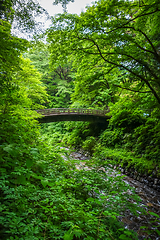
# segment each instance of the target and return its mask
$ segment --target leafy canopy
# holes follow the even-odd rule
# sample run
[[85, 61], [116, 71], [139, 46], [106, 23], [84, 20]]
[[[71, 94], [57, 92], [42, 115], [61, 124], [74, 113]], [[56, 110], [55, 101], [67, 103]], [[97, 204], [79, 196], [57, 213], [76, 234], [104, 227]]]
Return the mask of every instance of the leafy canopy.
[[49, 61], [50, 56], [49, 55], [48, 44], [44, 44], [43, 42], [39, 42], [37, 43], [32, 45], [29, 50], [25, 55], [25, 57], [27, 57], [32, 61], [31, 63], [41, 74], [41, 79], [44, 85], [46, 86], [47, 92], [49, 95], [50, 102], [48, 103], [48, 107], [67, 107], [69, 106], [71, 102], [71, 98], [70, 96], [73, 91], [73, 71], [71, 71], [71, 65], [72, 64], [68, 63], [63, 66], [60, 65], [55, 67], [50, 66]]
[[[98, 1], [91, 7], [88, 7], [86, 12], [79, 16], [66, 13], [53, 18], [53, 24], [48, 33], [48, 39], [50, 45], [52, 64], [63, 63], [69, 59], [73, 61], [76, 66], [78, 66], [78, 81], [85, 79], [88, 74], [92, 74], [90, 69], [102, 68], [102, 75], [105, 75], [106, 82], [113, 87], [124, 89], [134, 92], [142, 93], [146, 93], [150, 96], [154, 96], [155, 101], [154, 105], [160, 104], [160, 85], [159, 80], [160, 74], [159, 70], [160, 62], [160, 58], [159, 49], [160, 45], [159, 30], [160, 4], [158, 0], [151, 1], [149, 0], [141, 2], [136, 0], [132, 1], [123, 1], [125, 0], [115, 1], [104, 0]], [[97, 76], [97, 80], [100, 80], [100, 76]], [[84, 69], [85, 75], [82, 73]], [[88, 65], [88, 72], [86, 69]]]

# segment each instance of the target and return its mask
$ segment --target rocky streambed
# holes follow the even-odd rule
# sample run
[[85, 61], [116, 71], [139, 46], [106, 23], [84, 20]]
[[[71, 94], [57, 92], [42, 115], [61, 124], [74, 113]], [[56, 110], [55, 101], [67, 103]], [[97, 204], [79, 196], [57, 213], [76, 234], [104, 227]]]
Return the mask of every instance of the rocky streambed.
[[[153, 187], [148, 187], [148, 180], [144, 178], [143, 180], [141, 177], [141, 182], [133, 178], [135, 176], [137, 176], [137, 174], [133, 173], [133, 177], [127, 176], [127, 174], [124, 178], [124, 181], [128, 184], [135, 189], [135, 191], [142, 201], [141, 203], [141, 207], [142, 207], [146, 210], [147, 214], [146, 215], [142, 215], [140, 211], [138, 216], [134, 216], [130, 211], [126, 211], [124, 216], [120, 217], [119, 216], [119, 220], [123, 222], [125, 227], [126, 228], [134, 230], [138, 235], [139, 240], [160, 240], [160, 218], [156, 215], [160, 215], [160, 191], [158, 191], [152, 186], [156, 184], [150, 185]], [[89, 159], [86, 154], [74, 152], [72, 152], [71, 155], [72, 158], [79, 160], [79, 167], [85, 167], [85, 161]], [[114, 168], [113, 166], [113, 171], [116, 171], [117, 166], [115, 166]], [[124, 170], [120, 169], [122, 173], [123, 174], [124, 174]]]

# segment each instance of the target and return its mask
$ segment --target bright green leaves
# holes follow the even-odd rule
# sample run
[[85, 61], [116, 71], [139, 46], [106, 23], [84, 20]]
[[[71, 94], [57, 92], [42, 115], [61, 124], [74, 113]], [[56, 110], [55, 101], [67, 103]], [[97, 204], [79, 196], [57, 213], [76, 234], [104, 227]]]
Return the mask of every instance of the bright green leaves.
[[28, 45], [26, 40], [19, 39], [11, 35], [11, 27], [9, 23], [5, 21], [1, 20], [0, 21], [0, 43], [1, 47], [0, 56], [0, 67], [1, 71], [0, 76], [0, 90], [1, 94], [0, 101], [0, 111], [2, 110], [6, 112], [11, 102], [14, 104], [15, 98], [13, 95], [16, 95], [17, 89], [18, 87], [13, 80], [13, 75], [14, 75], [16, 71], [20, 71], [20, 54], [26, 49]]
[[[1, 18], [0, 23], [0, 42], [1, 46], [0, 57], [1, 55], [0, 63], [3, 70], [4, 71], [12, 71], [12, 67], [18, 67], [19, 60], [19, 56], [23, 51], [27, 49], [28, 46], [27, 41], [27, 40], [22, 39], [12, 36], [11, 38], [11, 26], [8, 21], [3, 21]], [[10, 65], [6, 64], [9, 63]]]
[[[143, 42], [145, 36], [138, 29], [138, 21], [128, 23], [127, 28], [123, 25], [129, 18], [128, 14], [132, 9], [131, 1], [99, 1], [79, 17], [65, 14], [53, 20], [55, 24], [48, 34], [48, 38], [50, 42], [51, 62], [54, 72], [48, 74], [49, 70], [47, 47], [33, 50], [32, 55], [33, 64], [37, 67], [41, 60], [38, 71], [32, 66], [30, 61], [21, 57], [21, 51], [26, 48], [25, 42], [10, 35], [10, 24], [1, 21], [0, 29], [2, 49], [0, 64], [2, 65], [1, 80], [1, 89], [0, 108], [1, 112], [0, 141], [1, 181], [2, 195], [5, 199], [1, 198], [2, 212], [0, 223], [4, 228], [0, 230], [0, 234], [9, 239], [20, 238], [40, 240], [45, 238], [71, 240], [75, 238], [80, 239], [126, 239], [133, 238], [131, 233], [126, 230], [117, 222], [117, 218], [126, 208], [136, 214], [137, 204], [133, 204], [127, 199], [132, 198], [137, 202], [140, 200], [133, 194], [130, 198], [127, 193], [129, 187], [122, 182], [120, 177], [111, 177], [105, 173], [106, 168], [95, 158], [86, 163], [86, 169], [78, 168], [79, 161], [69, 160], [68, 155], [63, 159], [60, 155], [53, 153], [56, 149], [53, 145], [53, 140], [48, 139], [52, 146], [43, 143], [48, 136], [47, 132], [42, 141], [40, 137], [37, 123], [32, 120], [38, 116], [32, 109], [39, 108], [48, 101], [46, 91], [41, 82], [41, 77], [46, 82], [52, 101], [51, 106], [64, 106], [70, 103], [70, 95], [73, 90], [72, 80], [74, 77], [76, 90], [72, 98], [76, 106], [89, 105], [94, 107], [105, 108], [111, 100], [113, 102], [120, 98], [118, 88], [125, 88], [124, 96], [128, 88], [148, 90], [149, 86], [145, 87], [141, 82], [137, 83], [138, 76], [131, 72], [143, 74], [141, 67], [145, 63], [149, 64], [149, 69], [145, 64], [143, 70], [147, 70], [147, 79], [154, 80], [152, 68], [156, 60], [151, 58], [152, 55], [150, 42]], [[88, 124], [83, 123], [67, 125], [72, 134], [66, 133], [66, 142], [72, 145], [80, 145], [83, 141], [83, 149], [93, 151], [98, 138], [91, 136]], [[113, 110], [115, 114], [112, 123], [120, 128], [127, 122], [127, 130], [137, 121], [141, 121], [138, 110], [126, 116], [127, 110], [119, 108], [119, 113]], [[114, 131], [110, 134], [106, 131], [102, 137], [102, 141], [115, 144], [116, 140], [123, 135], [121, 129]], [[54, 144], [57, 139], [62, 142], [62, 136], [57, 131], [62, 132], [64, 128], [59, 124], [49, 126], [49, 132], [56, 131]], [[128, 104], [130, 110], [133, 106]], [[142, 50], [142, 45], [146, 46]], [[104, 154], [101, 149], [100, 154]], [[143, 64], [140, 59], [144, 60]], [[151, 63], [147, 60], [151, 59]]]
[[[48, 31], [48, 40], [50, 43], [51, 59], [52, 65], [63, 63], [71, 59], [74, 66], [78, 66], [78, 71], [76, 75], [76, 91], [81, 99], [85, 99], [82, 95], [90, 94], [90, 87], [92, 91], [92, 84], [97, 68], [101, 70], [104, 81], [107, 85], [103, 87], [110, 89], [112, 94], [112, 99], [114, 96], [113, 90], [116, 87], [130, 91], [141, 92], [149, 92], [150, 96], [154, 96], [155, 100], [160, 104], [160, 87], [158, 82], [159, 76], [159, 67], [160, 60], [158, 51], [159, 41], [156, 33], [159, 28], [159, 23], [158, 19], [159, 13], [158, 2], [150, 2], [146, 5], [139, 7], [138, 1], [111, 1], [106, 0], [99, 1], [91, 7], [88, 7], [87, 11], [79, 16], [64, 14], [55, 18], [53, 22], [54, 26]], [[85, 92], [82, 94], [81, 90], [79, 86], [81, 82], [84, 82], [83, 86]], [[97, 75], [95, 80], [100, 82], [101, 78]], [[90, 102], [94, 102], [94, 93], [93, 96]], [[156, 27], [152, 27], [153, 23]], [[85, 82], [88, 85], [85, 87]]]
[[[39, 154], [38, 145], [28, 149], [28, 153], [33, 163], [27, 159], [23, 168], [19, 166], [13, 171], [16, 187], [9, 188], [2, 185], [6, 197], [3, 207], [6, 206], [7, 210], [2, 212], [2, 218], [0, 218], [0, 223], [6, 227], [5, 231], [10, 237], [18, 235], [19, 239], [30, 236], [34, 239], [44, 239], [44, 233], [47, 238], [58, 239], [72, 239], [76, 238], [96, 239], [97, 235], [99, 239], [106, 239], [119, 238], [119, 233], [126, 235], [125, 230], [118, 230], [122, 229], [121, 225], [117, 222], [116, 217], [122, 210], [130, 205], [126, 193], [129, 188], [120, 182], [120, 177], [115, 179], [109, 178], [104, 181], [106, 174], [104, 171], [98, 171], [97, 160], [89, 162], [88, 169], [79, 170], [75, 168], [75, 164], [79, 164], [79, 161], [75, 161], [63, 158], [52, 152], [53, 146], [46, 148], [45, 156]], [[14, 219], [11, 225], [9, 224], [11, 219]], [[16, 229], [14, 222], [18, 222]], [[132, 211], [135, 207], [135, 203], [131, 209]], [[65, 156], [65, 151], [61, 152]], [[127, 198], [128, 203], [124, 202]], [[36, 161], [37, 156], [40, 158]]]
[[[0, 231], [1, 239], [6, 238], [6, 234], [8, 239], [21, 239], [19, 232], [23, 235], [27, 232], [32, 239], [37, 239], [32, 235], [37, 234], [37, 227], [33, 223], [27, 228], [27, 217], [33, 205], [34, 204], [28, 205], [31, 191], [33, 193], [36, 187], [31, 185], [32, 177], [32, 170], [42, 151], [42, 143], [40, 143], [39, 127], [37, 123], [34, 119], [39, 115], [30, 109], [35, 109], [47, 101], [47, 94], [40, 80], [41, 76], [30, 64], [30, 60], [25, 60], [21, 56], [28, 46], [27, 41], [15, 37], [11, 35], [11, 25], [5, 21], [0, 20], [0, 43], [1, 47], [0, 56], [0, 66], [1, 70], [0, 75], [0, 157], [0, 163], [1, 167], [0, 172], [0, 176], [1, 193], [0, 204], [4, 210], [0, 222], [3, 227]], [[41, 159], [43, 159], [43, 154], [41, 154]], [[37, 169], [33, 171], [38, 171]]]
[[41, 106], [41, 103], [47, 102], [47, 95], [45, 89], [42, 85], [40, 81], [40, 75], [30, 64], [29, 60], [26, 60], [20, 57], [21, 53], [29, 46], [26, 40], [19, 39], [15, 37], [11, 36], [9, 23], [1, 20], [2, 24], [0, 24], [1, 46], [2, 44], [1, 53], [1, 61], [0, 59], [1, 71], [0, 77], [1, 87], [0, 110], [2, 113], [6, 113], [10, 111], [17, 113], [21, 115], [21, 111], [24, 115], [23, 108], [36, 108]]
[[32, 65], [41, 73], [41, 79], [43, 83], [46, 87], [47, 92], [49, 95], [48, 108], [54, 107], [52, 108], [59, 107], [68, 107], [71, 101], [70, 96], [73, 91], [73, 86], [72, 77], [73, 71], [71, 71], [71, 64], [68, 63], [64, 65], [55, 65], [51, 64], [49, 67], [49, 58], [48, 45], [41, 42], [37, 43], [39, 44], [33, 46], [33, 49], [32, 49], [28, 52], [27, 57], [32, 61]]
[[48, 185], [48, 180], [46, 179], [42, 179], [41, 182], [44, 188]]
[[67, 233], [66, 232], [63, 238], [65, 240], [71, 240], [75, 237], [73, 236], [80, 238], [83, 236], [83, 232], [79, 227], [75, 225], [76, 226], [73, 226], [69, 229]]
[[31, 107], [35, 109], [42, 108], [42, 104], [46, 102], [48, 100], [45, 88], [42, 84], [40, 80], [41, 80], [41, 76], [31, 65], [29, 60], [21, 58], [21, 66], [20, 64], [21, 69], [22, 70], [15, 74], [15, 81], [19, 88], [19, 95], [22, 95], [24, 103], [23, 102], [21, 102], [21, 106], [23, 106], [23, 104], [25, 104], [25, 107]]

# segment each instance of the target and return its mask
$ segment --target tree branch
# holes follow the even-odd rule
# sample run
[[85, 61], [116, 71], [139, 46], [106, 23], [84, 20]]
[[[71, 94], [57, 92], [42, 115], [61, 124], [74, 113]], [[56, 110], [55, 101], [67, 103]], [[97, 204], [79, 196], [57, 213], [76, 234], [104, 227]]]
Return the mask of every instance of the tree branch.
[[150, 84], [149, 81], [142, 76], [132, 71], [132, 70], [121, 64], [116, 63], [108, 60], [103, 56], [99, 47], [97, 43], [92, 39], [89, 40], [92, 41], [97, 48], [98, 51], [101, 57], [104, 61], [116, 66], [124, 69], [131, 73], [135, 76], [139, 78], [144, 81], [149, 88], [150, 89], [157, 100], [160, 105], [160, 98], [157, 93], [154, 89]]
[[119, 29], [123, 28], [123, 27], [131, 22], [134, 22], [134, 20], [140, 17], [146, 16], [157, 12], [160, 11], [160, 9], [157, 8], [157, 9], [151, 12], [142, 14], [143, 15], [139, 15], [131, 19], [125, 23], [118, 27], [114, 29], [107, 32], [105, 33], [107, 34], [111, 33]]
[[121, 86], [116, 84], [113, 84], [113, 85], [122, 89], [123, 89], [135, 92], [142, 93], [151, 93], [151, 91], [140, 92], [139, 90], [135, 90], [124, 87]]

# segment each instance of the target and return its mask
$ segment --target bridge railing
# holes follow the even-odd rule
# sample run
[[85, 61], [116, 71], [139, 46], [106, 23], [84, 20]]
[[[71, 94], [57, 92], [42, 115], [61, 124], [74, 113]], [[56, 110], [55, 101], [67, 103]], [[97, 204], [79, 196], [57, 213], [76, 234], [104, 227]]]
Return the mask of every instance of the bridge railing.
[[81, 115], [93, 115], [104, 116], [109, 112], [109, 108], [108, 110], [98, 110], [92, 109], [76, 108], [53, 108], [51, 109], [45, 109], [37, 110], [37, 112], [41, 114], [46, 116], [55, 115], [68, 114], [66, 115], [72, 114], [76, 114], [74, 113]]

